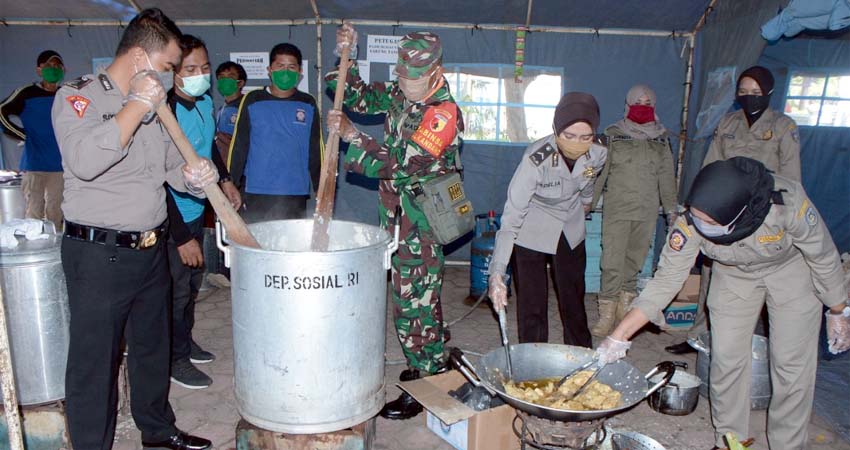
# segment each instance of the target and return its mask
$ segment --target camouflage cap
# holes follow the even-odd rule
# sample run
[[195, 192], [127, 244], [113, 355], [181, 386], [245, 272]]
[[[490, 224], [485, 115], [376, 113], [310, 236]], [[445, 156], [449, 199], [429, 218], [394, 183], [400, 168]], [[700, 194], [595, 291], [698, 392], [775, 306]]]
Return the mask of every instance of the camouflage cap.
[[396, 74], [403, 77], [413, 79], [419, 78], [440, 62], [442, 57], [442, 47], [440, 41], [439, 36], [431, 32], [425, 31], [420, 32], [413, 32], [406, 35], [399, 41], [398, 60], [395, 70]]

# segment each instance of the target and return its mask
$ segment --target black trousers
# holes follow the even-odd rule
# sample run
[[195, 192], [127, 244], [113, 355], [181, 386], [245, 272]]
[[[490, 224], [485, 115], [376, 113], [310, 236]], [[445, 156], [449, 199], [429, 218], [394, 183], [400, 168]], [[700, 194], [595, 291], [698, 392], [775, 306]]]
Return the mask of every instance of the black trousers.
[[[172, 338], [171, 355], [172, 361], [188, 361], [191, 353], [192, 330], [194, 325], [195, 301], [203, 281], [204, 267], [193, 268], [183, 264], [178, 251], [177, 246], [170, 236], [167, 242], [167, 250], [169, 266], [172, 282], [172, 329], [171, 334]], [[204, 243], [203, 227], [203, 216], [193, 221], [185, 223], [202, 250]]]
[[267, 195], [259, 194], [243, 193], [243, 199], [244, 205], [241, 211], [241, 216], [247, 224], [276, 220], [301, 219], [306, 218], [306, 207], [308, 196]]
[[129, 352], [127, 365], [132, 392], [130, 409], [144, 441], [162, 441], [176, 432], [174, 413], [168, 401], [170, 352], [169, 325], [169, 299], [171, 282], [163, 242], [147, 250], [135, 250], [74, 240], [66, 237], [63, 241], [61, 255], [67, 284], [70, 310], [70, 342], [66, 373], [66, 412], [72, 446], [76, 450], [107, 450], [112, 447], [117, 413], [117, 380], [122, 336], [126, 336]]
[[588, 347], [593, 347], [584, 304], [586, 255], [584, 241], [572, 250], [562, 233], [555, 255], [551, 255], [515, 245], [512, 257], [513, 278], [515, 282], [519, 339], [520, 343], [533, 342], [548, 342], [548, 276], [546, 268], [547, 261], [551, 260], [551, 269], [558, 301], [559, 311], [564, 330], [564, 344]]

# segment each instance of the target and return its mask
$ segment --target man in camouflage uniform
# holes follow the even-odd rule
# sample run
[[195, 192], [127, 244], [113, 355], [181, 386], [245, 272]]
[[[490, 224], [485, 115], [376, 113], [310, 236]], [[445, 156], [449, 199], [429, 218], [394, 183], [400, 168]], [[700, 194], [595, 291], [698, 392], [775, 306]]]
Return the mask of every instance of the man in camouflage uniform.
[[[445, 367], [445, 338], [440, 300], [444, 263], [442, 246], [436, 243], [427, 218], [414, 201], [411, 185], [417, 181], [424, 182], [457, 169], [455, 163], [463, 129], [461, 113], [449, 91], [442, 69], [442, 49], [438, 36], [429, 32], [416, 32], [405, 35], [399, 43], [398, 63], [396, 67], [397, 81], [365, 83], [360, 77], [355, 63], [349, 70], [344, 103], [349, 110], [363, 114], [386, 114], [383, 142], [357, 130], [341, 112], [330, 112], [328, 118], [328, 129], [350, 144], [345, 160], [346, 170], [379, 179], [379, 212], [381, 226], [388, 230], [400, 220], [400, 239], [398, 252], [392, 258], [392, 294], [395, 327], [409, 368], [401, 373], [402, 382], [419, 378], [421, 373], [434, 374]], [[422, 411], [422, 406], [404, 392], [399, 398], [386, 404], [380, 415], [390, 419], [408, 419]], [[356, 43], [356, 31], [347, 23], [337, 32], [337, 52]], [[326, 75], [329, 89], [336, 89], [337, 71]]]

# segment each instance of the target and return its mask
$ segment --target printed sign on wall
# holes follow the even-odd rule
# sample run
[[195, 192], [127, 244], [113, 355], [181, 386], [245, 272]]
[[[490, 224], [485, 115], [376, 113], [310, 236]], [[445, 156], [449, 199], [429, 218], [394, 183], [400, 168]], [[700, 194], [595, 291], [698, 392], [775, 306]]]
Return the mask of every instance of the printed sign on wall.
[[369, 35], [367, 42], [367, 58], [370, 62], [387, 63], [396, 63], [398, 55], [398, 43], [403, 36], [379, 35]]
[[247, 74], [248, 79], [259, 79], [268, 80], [268, 75], [267, 68], [269, 65], [268, 52], [230, 52], [230, 60], [243, 66]]

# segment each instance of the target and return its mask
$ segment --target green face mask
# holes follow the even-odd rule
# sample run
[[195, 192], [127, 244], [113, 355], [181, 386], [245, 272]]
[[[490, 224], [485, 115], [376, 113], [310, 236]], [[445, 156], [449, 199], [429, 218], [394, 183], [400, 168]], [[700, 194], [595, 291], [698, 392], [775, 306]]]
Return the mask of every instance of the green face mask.
[[281, 90], [287, 90], [291, 89], [297, 85], [299, 76], [299, 73], [294, 71], [288, 70], [280, 70], [271, 72], [271, 77], [272, 81], [277, 88]]
[[231, 78], [223, 77], [218, 79], [217, 80], [217, 90], [222, 96], [227, 97], [233, 95], [238, 89], [238, 80]]
[[42, 78], [48, 83], [56, 83], [63, 79], [64, 75], [64, 70], [60, 67], [52, 67], [48, 66], [42, 68]]

